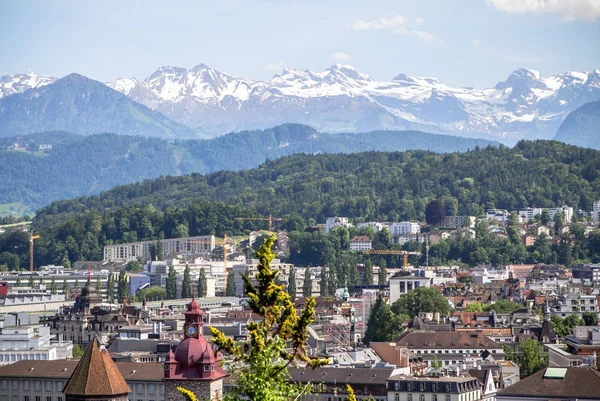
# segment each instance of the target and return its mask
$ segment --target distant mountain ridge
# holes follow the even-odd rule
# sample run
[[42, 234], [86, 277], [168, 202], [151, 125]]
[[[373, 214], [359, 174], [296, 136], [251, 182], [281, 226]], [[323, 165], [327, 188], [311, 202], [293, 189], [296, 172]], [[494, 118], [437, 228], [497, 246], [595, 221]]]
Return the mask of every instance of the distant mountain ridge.
[[0, 204], [19, 202], [26, 204], [31, 211], [52, 201], [97, 193], [115, 186], [161, 176], [195, 173], [209, 173], [221, 170], [242, 170], [256, 167], [263, 162], [298, 153], [349, 153], [373, 150], [397, 150], [420, 149], [441, 152], [461, 151], [498, 144], [494, 142], [417, 132], [400, 132], [386, 131], [361, 134], [322, 134], [307, 126], [292, 124], [287, 124], [266, 130], [235, 133], [209, 140], [169, 141], [138, 136], [107, 134], [83, 136], [65, 132], [47, 132], [21, 137], [18, 142], [20, 149], [14, 149], [17, 138], [0, 138]]
[[[287, 69], [267, 82], [235, 77], [201, 64], [190, 69], [166, 66], [158, 69], [146, 79], [122, 78], [106, 84], [137, 102], [193, 129], [198, 129], [211, 136], [246, 130], [263, 129], [285, 123], [300, 123], [309, 125], [321, 132], [364, 132], [380, 130], [416, 130], [470, 137], [485, 137], [512, 143], [519, 139], [552, 138], [568, 113], [587, 103], [600, 100], [600, 69], [589, 72], [570, 72], [543, 78], [539, 72], [527, 69], [516, 70], [505, 80], [488, 89], [456, 88], [447, 85], [434, 78], [409, 76], [402, 73], [390, 80], [378, 81], [350, 66], [336, 64], [322, 73], [308, 70]], [[53, 78], [42, 79], [31, 76], [7, 77], [2, 80], [12, 83], [4, 89], [0, 85], [0, 98], [34, 87], [51, 83]]]
[[595, 101], [587, 104], [570, 113], [561, 125], [554, 139], [560, 141], [570, 144], [582, 147], [587, 147], [595, 149], [600, 149], [600, 101]]
[[[38, 132], [62, 130], [86, 135], [104, 132], [166, 138], [198, 137], [199, 133], [195, 130], [171, 120], [162, 114], [132, 100], [102, 83], [77, 74], [72, 74], [50, 83], [46, 80], [39, 79], [34, 81], [38, 86], [0, 99], [0, 137], [22, 135]], [[20, 90], [28, 85], [19, 85]]]

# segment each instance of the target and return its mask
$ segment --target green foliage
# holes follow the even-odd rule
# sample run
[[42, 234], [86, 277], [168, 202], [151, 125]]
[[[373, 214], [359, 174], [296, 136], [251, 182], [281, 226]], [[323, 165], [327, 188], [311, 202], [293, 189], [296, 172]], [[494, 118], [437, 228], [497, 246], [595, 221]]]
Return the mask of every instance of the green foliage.
[[197, 288], [197, 295], [199, 298], [203, 298], [207, 296], [208, 287], [207, 282], [207, 278], [205, 270], [202, 268], [199, 273], [198, 283]]
[[28, 280], [28, 287], [33, 288], [34, 288], [35, 285], [34, 276], [30, 276]]
[[227, 279], [225, 293], [226, 296], [236, 296], [236, 292], [235, 275], [233, 271], [229, 271], [227, 275]]
[[305, 298], [310, 297], [312, 294], [312, 284], [311, 271], [310, 267], [305, 268], [305, 273], [302, 291]]
[[398, 315], [393, 312], [391, 307], [379, 296], [372, 308], [363, 340], [367, 345], [371, 342], [384, 342], [391, 341], [400, 334], [400, 326], [403, 321], [408, 319], [408, 316], [400, 314]]
[[51, 280], [50, 292], [54, 295], [57, 294], [57, 285], [56, 280], [54, 275]]
[[192, 285], [189, 266], [186, 262], [186, 264], [183, 277], [181, 291], [181, 298], [191, 298], [192, 296]]
[[483, 311], [489, 311], [493, 310], [500, 314], [507, 314], [512, 312], [523, 307], [521, 304], [512, 301], [506, 300], [497, 300], [494, 304], [485, 306]]
[[585, 312], [582, 314], [582, 318], [586, 326], [596, 326], [598, 323], [598, 318], [596, 313], [594, 312]]
[[482, 303], [476, 302], [470, 302], [464, 310], [466, 312], [483, 312], [484, 310], [484, 306]]
[[172, 264], [169, 268], [166, 280], [166, 286], [165, 284], [166, 294], [166, 299], [176, 299], [177, 297], [177, 275], [175, 269], [173, 265]]
[[387, 285], [388, 283], [388, 277], [387, 273], [386, 264], [384, 263], [380, 263], [380, 267], [378, 277], [378, 285]]
[[138, 303], [144, 300], [144, 299], [149, 300], [162, 300], [166, 298], [166, 290], [159, 286], [152, 286], [136, 291], [135, 298]]
[[143, 268], [140, 262], [136, 260], [132, 261], [131, 261], [125, 266], [125, 270], [129, 272], [139, 272], [143, 270]]
[[520, 368], [520, 374], [522, 378], [530, 375], [548, 366], [548, 354], [543, 349], [543, 345], [534, 339], [528, 339], [519, 345], [518, 351], [516, 354], [506, 346], [505, 349], [505, 358], [518, 364]]
[[112, 273], [113, 272], [109, 272], [107, 282], [106, 292], [107, 294], [107, 299], [109, 303], [113, 303], [114, 301], [114, 296], [115, 288], [114, 277]]
[[306, 307], [299, 316], [292, 301], [283, 286], [274, 284], [279, 272], [270, 269], [270, 264], [274, 257], [271, 248], [274, 242], [274, 237], [263, 244], [256, 255], [260, 262], [256, 276], [258, 286], [254, 288], [248, 276], [242, 276], [245, 284], [245, 293], [250, 298], [249, 305], [253, 312], [261, 316], [260, 320], [248, 323], [249, 340], [242, 342], [236, 342], [213, 327], [210, 328], [214, 343], [223, 351], [231, 355], [232, 360], [229, 364], [228, 369], [234, 379], [233, 391], [224, 394], [224, 399], [231, 400], [271, 401], [295, 399], [310, 391], [310, 385], [302, 386], [291, 382], [287, 368], [290, 364], [294, 366], [299, 362], [313, 368], [327, 364], [329, 360], [313, 359], [308, 356], [305, 344], [308, 337], [308, 327], [314, 320], [314, 298], [308, 298]]
[[78, 344], [73, 344], [73, 357], [76, 358], [82, 357], [85, 351], [85, 350], [81, 348]]
[[586, 325], [585, 321], [577, 315], [573, 314], [565, 318], [564, 319], [554, 315], [551, 316], [551, 320], [553, 324], [554, 330], [558, 337], [564, 338], [569, 335], [573, 335], [574, 329], [577, 326], [581, 326]]
[[373, 283], [373, 265], [369, 258], [367, 259], [364, 264], [364, 271], [362, 279], [363, 280], [362, 284], [365, 285], [372, 285]]
[[432, 288], [420, 287], [401, 295], [393, 304], [391, 308], [394, 313], [398, 315], [406, 315], [410, 317], [419, 316], [422, 312], [433, 313], [438, 313], [443, 316], [448, 315], [451, 310], [450, 306], [447, 301], [440, 292]]
[[117, 290], [117, 294], [118, 302], [122, 302], [123, 299], [128, 298], [129, 294], [128, 284], [126, 272], [125, 270], [121, 270], [118, 277]]
[[292, 300], [292, 301], [296, 299], [296, 294], [297, 290], [296, 285], [296, 274], [295, 269], [293, 266], [290, 270], [288, 281], [287, 292], [290, 296]]

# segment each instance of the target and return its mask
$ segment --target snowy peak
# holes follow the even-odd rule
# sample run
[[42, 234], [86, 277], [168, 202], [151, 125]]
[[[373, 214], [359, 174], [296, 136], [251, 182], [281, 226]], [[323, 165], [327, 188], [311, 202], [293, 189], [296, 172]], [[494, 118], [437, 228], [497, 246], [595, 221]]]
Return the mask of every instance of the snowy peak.
[[544, 89], [546, 87], [545, 83], [541, 80], [541, 74], [537, 71], [524, 68], [515, 71], [508, 77], [506, 81], [498, 83], [495, 87], [495, 89], [503, 90], [507, 88], [517, 87], [523, 87]]
[[55, 82], [57, 79], [53, 77], [40, 76], [30, 71], [25, 74], [5, 75], [0, 77], [0, 99], [4, 97], [25, 92], [27, 90], [44, 86]]

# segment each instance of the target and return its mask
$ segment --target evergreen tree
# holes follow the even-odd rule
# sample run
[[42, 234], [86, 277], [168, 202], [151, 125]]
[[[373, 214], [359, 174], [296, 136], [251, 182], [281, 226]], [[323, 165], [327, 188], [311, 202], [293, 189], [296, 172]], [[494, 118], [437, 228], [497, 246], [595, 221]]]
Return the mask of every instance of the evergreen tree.
[[290, 296], [292, 300], [296, 300], [296, 290], [297, 292], [296, 285], [296, 279], [295, 268], [291, 267], [288, 280], [287, 292]]
[[235, 276], [233, 271], [230, 271], [227, 276], [226, 291], [226, 296], [236, 296]]
[[50, 291], [53, 295], [57, 294], [57, 286], [55, 277], [53, 276], [51, 280], [51, 286]]
[[76, 289], [80, 289], [80, 283], [78, 278], [77, 277], [74, 283], [75, 290]]
[[358, 270], [356, 262], [353, 262], [353, 263], [347, 266], [348, 270], [347, 279], [347, 286], [354, 286], [359, 284], [359, 277]]
[[30, 288], [34, 288], [35, 283], [34, 282], [34, 277], [32, 276], [30, 276], [28, 281], [28, 285]]
[[17, 287], [21, 287], [22, 285], [21, 279], [20, 276], [18, 277], [17, 278], [15, 285]]
[[38, 283], [39, 286], [45, 285], [45, 280], [42, 276], [42, 279], [41, 277]]
[[109, 272], [107, 280], [106, 291], [107, 295], [107, 299], [109, 303], [113, 303], [114, 301], [114, 289], [115, 291], [114, 282], [114, 278], [112, 272]]
[[96, 281], [96, 288], [100, 293], [102, 289], [102, 284], [101, 275], [99, 274], [97, 274]]
[[122, 302], [123, 300], [124, 299], [128, 297], [129, 293], [128, 289], [126, 272], [125, 270], [121, 270], [119, 274], [118, 280], [117, 291], [118, 302]]
[[186, 262], [186, 268], [185, 266], [184, 272], [181, 291], [181, 298], [190, 298], [192, 295], [192, 286], [190, 274], [190, 269], [188, 264]]
[[329, 287], [328, 289], [329, 282], [327, 268], [323, 267], [321, 271], [320, 284], [320, 295], [323, 296], [328, 296], [329, 294]]
[[366, 285], [372, 285], [373, 283], [373, 267], [372, 263], [369, 258], [365, 260], [364, 266], [363, 283], [361, 284]]
[[199, 273], [198, 283], [197, 290], [197, 295], [199, 298], [203, 298], [207, 296], [208, 287], [207, 284], [207, 277], [204, 269], [202, 268]]
[[155, 246], [156, 252], [156, 260], [162, 261], [163, 260], [164, 260], [162, 241], [161, 240], [157, 240], [156, 247]]
[[311, 271], [310, 267], [306, 267], [305, 273], [302, 292], [303, 292], [303, 296], [306, 298], [310, 297], [312, 294], [312, 284]]
[[383, 263], [380, 263], [380, 267], [378, 277], [378, 285], [387, 285], [388, 280], [387, 276], [387, 272], [385, 260], [382, 260]]
[[338, 283], [336, 279], [336, 275], [332, 267], [330, 267], [328, 273], [328, 287], [327, 285], [328, 291], [328, 296], [333, 296], [335, 293], [338, 287]]
[[400, 324], [408, 317], [404, 315], [395, 316], [389, 305], [379, 296], [372, 308], [367, 324], [367, 329], [365, 332], [364, 339], [365, 343], [376, 342], [383, 342], [392, 340], [400, 331]]
[[169, 268], [168, 274], [166, 280], [166, 299], [176, 299], [177, 297], [177, 277], [175, 269], [173, 265], [172, 264]]
[[62, 292], [65, 296], [66, 299], [68, 296], [69, 286], [67, 281], [66, 278], [63, 282], [62, 288]]
[[289, 380], [288, 365], [296, 366], [299, 362], [313, 369], [328, 364], [328, 360], [311, 358], [306, 351], [306, 342], [309, 336], [307, 327], [313, 322], [315, 301], [312, 297], [307, 299], [306, 308], [298, 315], [293, 302], [282, 286], [275, 285], [275, 278], [279, 272], [270, 269], [270, 264], [275, 255], [270, 251], [275, 239], [272, 237], [267, 239], [256, 255], [260, 262], [256, 279], [259, 285], [255, 288], [248, 278], [244, 276], [245, 290], [250, 299], [249, 305], [253, 312], [262, 317], [248, 324], [247, 329], [249, 333], [247, 342], [242, 343], [236, 342], [215, 328], [210, 328], [215, 345], [232, 356], [229, 368], [234, 380], [231, 390], [227, 396], [228, 400], [281, 401], [293, 399], [300, 399], [311, 390], [312, 385], [299, 385]]

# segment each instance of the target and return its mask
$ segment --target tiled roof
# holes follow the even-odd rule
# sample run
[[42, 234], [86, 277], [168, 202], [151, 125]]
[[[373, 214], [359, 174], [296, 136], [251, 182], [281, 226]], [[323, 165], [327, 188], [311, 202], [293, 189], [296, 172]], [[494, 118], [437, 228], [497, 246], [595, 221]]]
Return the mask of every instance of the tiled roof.
[[430, 331], [411, 331], [399, 337], [396, 342], [398, 346], [403, 346], [412, 349], [421, 349], [425, 348], [434, 349], [440, 348], [445, 349], [462, 349], [466, 348], [481, 349], [498, 349], [502, 346], [482, 335], [480, 336], [467, 332], [450, 332], [446, 331], [442, 332]]
[[316, 369], [290, 368], [289, 373], [294, 381], [302, 383], [340, 383], [373, 385], [377, 384], [384, 385], [393, 372], [393, 369], [377, 368], [347, 368], [343, 367], [329, 368], [325, 367]]
[[94, 339], [88, 346], [84, 354], [78, 364], [63, 391], [64, 395], [109, 396], [127, 394], [131, 391], [121, 373], [112, 360], [108, 351], [100, 349], [97, 339]]
[[543, 369], [507, 388], [499, 392], [497, 398], [501, 400], [513, 399], [519, 397], [534, 397], [537, 399], [551, 399], [555, 398], [560, 399], [600, 399], [600, 372], [589, 368], [577, 367], [565, 368], [566, 372], [562, 378], [549, 378], [545, 377], [547, 369]]

